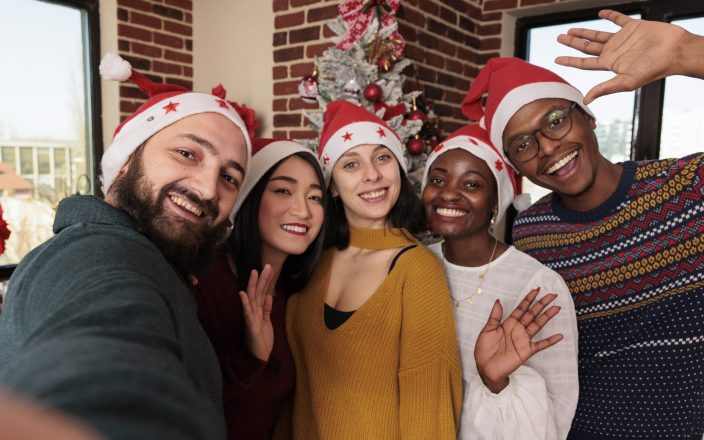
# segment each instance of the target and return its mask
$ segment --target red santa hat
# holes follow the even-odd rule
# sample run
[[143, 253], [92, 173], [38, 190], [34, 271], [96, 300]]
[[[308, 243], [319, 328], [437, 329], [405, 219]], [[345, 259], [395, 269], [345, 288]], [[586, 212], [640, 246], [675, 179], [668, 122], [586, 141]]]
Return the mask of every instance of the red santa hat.
[[246, 125], [235, 109], [222, 98], [210, 94], [191, 92], [187, 88], [177, 85], [155, 83], [132, 68], [130, 64], [114, 53], [107, 53], [101, 62], [99, 71], [104, 79], [122, 81], [130, 80], [149, 96], [148, 100], [116, 128], [112, 143], [104, 152], [101, 163], [102, 175], [102, 192], [106, 194], [123, 166], [135, 150], [148, 139], [156, 133], [168, 126], [188, 116], [209, 112], [218, 113], [228, 118], [241, 130], [247, 144], [247, 164], [251, 153], [251, 144]]
[[483, 160], [491, 171], [497, 184], [497, 207], [496, 222], [500, 221], [507, 209], [511, 203], [520, 211], [530, 207], [530, 194], [521, 194], [521, 185], [520, 176], [509, 166], [506, 158], [491, 142], [486, 131], [477, 124], [462, 127], [450, 135], [431, 152], [427, 159], [421, 184], [423, 190], [428, 182], [429, 173], [432, 165], [442, 154], [454, 149], [462, 149]]
[[318, 154], [325, 178], [326, 185], [329, 183], [333, 167], [342, 154], [358, 145], [371, 144], [385, 145], [395, 155], [405, 174], [406, 172], [406, 165], [401, 141], [397, 134], [380, 118], [359, 106], [343, 100], [329, 103], [323, 117], [323, 126], [319, 145]]
[[310, 149], [302, 145], [292, 141], [283, 139], [273, 139], [255, 138], [252, 142], [252, 156], [249, 169], [244, 181], [234, 209], [235, 214], [242, 205], [250, 193], [262, 177], [265, 174], [273, 167], [283, 160], [297, 153], [310, 154], [313, 159], [317, 159], [315, 153]]
[[[581, 92], [555, 73], [517, 58], [491, 58], [472, 83], [468, 92], [461, 105], [464, 115], [474, 121], [479, 121], [480, 125], [488, 131], [491, 141], [498, 149], [505, 161], [510, 164], [503, 150], [502, 136], [506, 126], [515, 113], [525, 105], [537, 100], [547, 98], [562, 98], [576, 103], [594, 119], [593, 112], [583, 103], [584, 97]], [[481, 105], [483, 94], [488, 94], [485, 106]]]

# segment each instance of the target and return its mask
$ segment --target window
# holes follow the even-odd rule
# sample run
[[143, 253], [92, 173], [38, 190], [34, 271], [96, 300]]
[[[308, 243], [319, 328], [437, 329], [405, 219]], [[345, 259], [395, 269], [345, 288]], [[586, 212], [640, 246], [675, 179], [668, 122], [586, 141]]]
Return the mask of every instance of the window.
[[96, 159], [102, 154], [99, 95], [97, 70], [99, 51], [98, 20], [98, 0], [18, 0], [4, 3], [0, 17], [0, 51], [3, 55], [3, 67], [0, 71], [0, 144], [2, 179], [0, 183], [0, 205], [11, 232], [4, 254], [0, 256], [0, 279], [6, 278], [16, 263], [30, 250], [51, 236], [55, 209], [61, 199], [76, 192], [93, 193], [95, 189]]
[[[614, 163], [630, 159], [641, 160], [671, 157], [681, 157], [704, 149], [704, 81], [697, 79], [678, 77], [672, 77], [646, 86], [635, 92], [621, 93], [599, 98], [589, 105], [597, 119], [597, 135], [602, 153]], [[557, 35], [572, 27], [582, 27], [614, 32], [617, 26], [605, 20], [596, 19], [598, 8], [589, 10], [522, 18], [517, 21], [516, 40], [516, 56], [554, 71], [585, 93], [593, 86], [613, 76], [612, 72], [583, 71], [556, 65], [553, 60], [556, 56], [572, 54], [579, 56], [586, 56], [556, 42]], [[697, 34], [704, 35], [704, 2], [651, 0], [646, 2], [609, 7], [636, 18], [671, 22]], [[524, 179], [524, 190], [530, 192], [534, 202], [547, 192]]]

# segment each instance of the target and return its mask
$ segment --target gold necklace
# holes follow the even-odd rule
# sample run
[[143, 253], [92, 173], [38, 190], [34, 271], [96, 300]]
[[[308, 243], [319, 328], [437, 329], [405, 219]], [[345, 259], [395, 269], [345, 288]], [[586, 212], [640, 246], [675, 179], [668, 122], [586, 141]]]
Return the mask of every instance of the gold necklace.
[[[493, 260], [498, 243], [498, 241], [495, 237], [495, 243], [489, 260], [486, 266], [486, 269], [481, 273], [479, 275], [480, 282], [475, 292], [464, 298], [458, 300], [453, 298], [454, 307], [459, 308], [462, 303], [466, 301], [470, 304], [473, 304], [473, 297], [482, 294], [482, 286], [489, 269], [490, 265]], [[445, 261], [445, 241], [443, 241], [441, 246], [443, 259], [443, 266]]]

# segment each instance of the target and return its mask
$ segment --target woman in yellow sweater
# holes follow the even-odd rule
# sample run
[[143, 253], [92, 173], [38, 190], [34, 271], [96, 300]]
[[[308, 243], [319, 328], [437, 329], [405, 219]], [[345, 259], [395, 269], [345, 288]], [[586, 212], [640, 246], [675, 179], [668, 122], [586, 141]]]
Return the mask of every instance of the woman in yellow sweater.
[[287, 308], [287, 334], [296, 366], [296, 386], [292, 416], [293, 439], [455, 439], [462, 398], [461, 372], [452, 310], [441, 263], [410, 234], [424, 229], [422, 206], [406, 178], [402, 145], [397, 135], [380, 119], [362, 108], [344, 101], [336, 101], [327, 106], [319, 150], [329, 194], [333, 200], [326, 214], [326, 249], [311, 280], [305, 289], [290, 298]]

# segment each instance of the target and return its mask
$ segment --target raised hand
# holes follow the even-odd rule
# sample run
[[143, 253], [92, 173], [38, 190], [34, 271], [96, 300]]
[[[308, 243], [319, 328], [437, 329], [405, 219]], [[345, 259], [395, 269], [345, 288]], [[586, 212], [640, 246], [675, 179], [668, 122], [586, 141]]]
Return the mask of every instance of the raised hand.
[[265, 265], [260, 277], [255, 269], [251, 271], [246, 292], [240, 290], [239, 294], [241, 299], [246, 326], [246, 343], [251, 353], [256, 357], [267, 362], [273, 348], [274, 336], [273, 327], [270, 318], [273, 299], [271, 289], [272, 270], [269, 265]]
[[563, 56], [555, 58], [556, 64], [588, 70], [610, 70], [618, 75], [592, 88], [585, 97], [585, 104], [603, 95], [625, 91], [631, 91], [648, 83], [673, 74], [684, 74], [681, 64], [682, 57], [680, 54], [684, 41], [693, 36], [679, 26], [662, 22], [633, 19], [616, 11], [606, 9], [599, 12], [599, 17], [611, 21], [622, 28], [617, 32], [612, 33], [580, 28], [571, 28], [566, 35], [559, 35], [557, 39], [560, 43], [594, 57], [590, 58]]
[[492, 392], [497, 393], [504, 389], [508, 384], [508, 376], [535, 354], [555, 344], [564, 338], [562, 334], [556, 334], [535, 342], [531, 340], [560, 310], [560, 306], [552, 306], [544, 310], [558, 295], [550, 293], [531, 306], [539, 292], [540, 287], [529, 292], [507, 319], [502, 322], [503, 308], [499, 300], [494, 303], [488, 321], [478, 336], [475, 347], [474, 356], [478, 372], [484, 383]]

